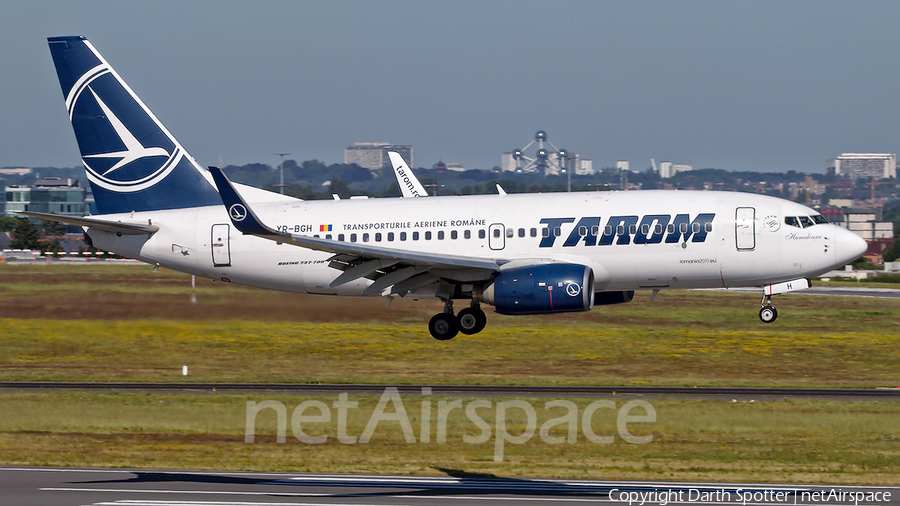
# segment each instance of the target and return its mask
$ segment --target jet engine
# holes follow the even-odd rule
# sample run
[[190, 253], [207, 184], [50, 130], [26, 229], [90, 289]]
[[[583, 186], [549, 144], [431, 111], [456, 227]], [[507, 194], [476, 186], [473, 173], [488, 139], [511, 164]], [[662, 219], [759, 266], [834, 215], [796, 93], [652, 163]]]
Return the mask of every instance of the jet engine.
[[544, 314], [588, 311], [594, 306], [594, 278], [592, 268], [583, 265], [558, 263], [532, 265], [501, 270], [489, 285], [476, 289], [475, 299], [493, 305], [498, 313], [507, 315]]
[[594, 304], [599, 306], [602, 305], [610, 305], [630, 302], [634, 296], [634, 291], [612, 291], [610, 292], [599, 292], [595, 294], [595, 299]]

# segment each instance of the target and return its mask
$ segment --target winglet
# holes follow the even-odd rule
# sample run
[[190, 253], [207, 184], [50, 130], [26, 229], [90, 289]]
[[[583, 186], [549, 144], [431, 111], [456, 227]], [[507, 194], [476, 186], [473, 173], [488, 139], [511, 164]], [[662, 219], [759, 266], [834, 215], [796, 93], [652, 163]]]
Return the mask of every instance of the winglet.
[[427, 197], [428, 194], [400, 154], [389, 150], [388, 153], [403, 197]]
[[209, 167], [209, 170], [216, 184], [223, 203], [228, 211], [228, 214], [234, 226], [243, 234], [268, 236], [273, 235], [279, 235], [277, 231], [271, 229], [263, 224], [248, 205], [240, 196], [234, 187], [219, 167]]

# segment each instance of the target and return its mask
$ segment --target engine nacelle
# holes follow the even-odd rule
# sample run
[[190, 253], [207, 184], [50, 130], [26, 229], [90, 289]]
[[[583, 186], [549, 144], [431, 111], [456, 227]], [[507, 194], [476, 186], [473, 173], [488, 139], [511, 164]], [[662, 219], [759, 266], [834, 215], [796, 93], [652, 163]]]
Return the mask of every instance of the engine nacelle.
[[612, 292], [599, 292], [595, 294], [595, 298], [594, 305], [610, 305], [630, 302], [634, 296], [634, 291], [616, 291]]
[[594, 305], [594, 280], [592, 268], [583, 265], [575, 264], [556, 263], [519, 267], [501, 271], [489, 286], [485, 287], [475, 298], [495, 307], [498, 313], [507, 315], [544, 314], [589, 311]]

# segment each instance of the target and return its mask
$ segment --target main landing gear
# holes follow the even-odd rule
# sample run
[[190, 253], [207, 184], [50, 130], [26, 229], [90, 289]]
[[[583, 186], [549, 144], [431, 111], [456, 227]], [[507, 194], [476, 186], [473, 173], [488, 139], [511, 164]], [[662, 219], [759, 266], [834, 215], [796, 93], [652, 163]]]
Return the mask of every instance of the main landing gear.
[[777, 311], [771, 304], [771, 295], [763, 295], [761, 302], [761, 308], [759, 313], [759, 317], [762, 322], [767, 323], [771, 323], [775, 321], [778, 315]]
[[476, 334], [485, 328], [487, 320], [484, 311], [480, 309], [480, 305], [473, 301], [471, 306], [460, 311], [458, 315], [454, 315], [452, 299], [445, 300], [444, 312], [434, 315], [431, 319], [428, 326], [429, 331], [434, 338], [441, 341], [453, 339], [460, 332], [467, 335]]

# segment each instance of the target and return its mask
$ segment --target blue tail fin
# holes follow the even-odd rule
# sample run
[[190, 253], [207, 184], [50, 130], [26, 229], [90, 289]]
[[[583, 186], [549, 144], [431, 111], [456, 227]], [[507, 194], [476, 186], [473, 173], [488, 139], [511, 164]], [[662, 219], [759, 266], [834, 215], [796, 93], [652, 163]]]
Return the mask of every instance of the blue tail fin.
[[96, 50], [85, 37], [49, 37], [48, 42], [89, 182], [100, 214], [221, 205], [221, 199], [201, 168], [190, 156]]

